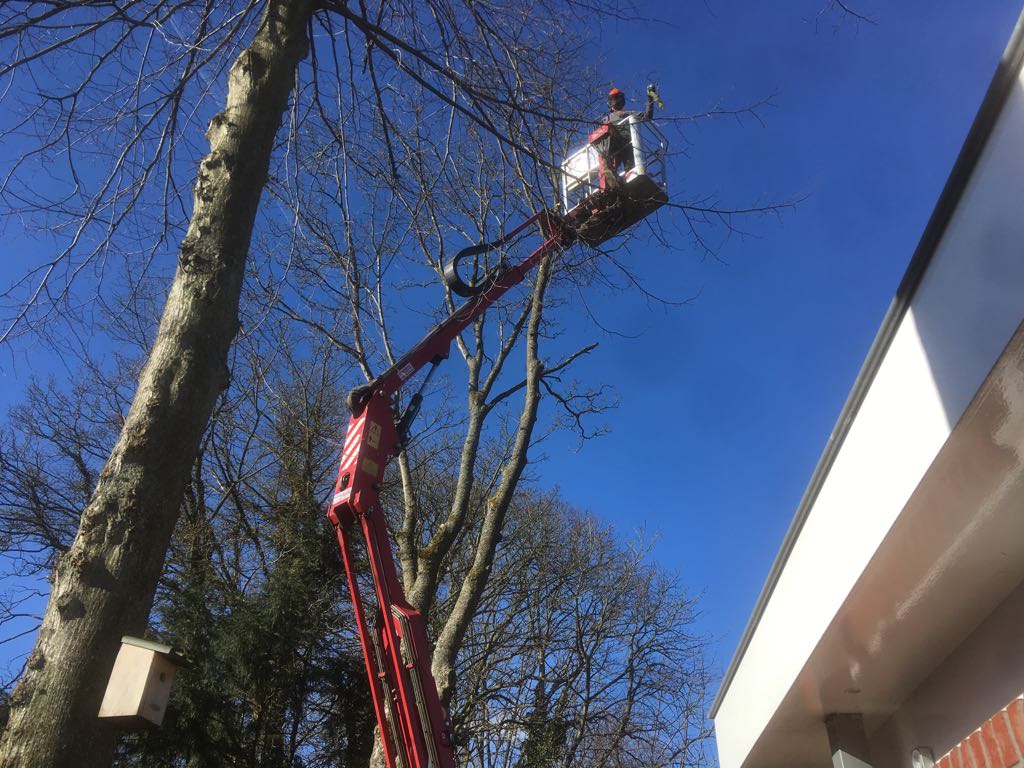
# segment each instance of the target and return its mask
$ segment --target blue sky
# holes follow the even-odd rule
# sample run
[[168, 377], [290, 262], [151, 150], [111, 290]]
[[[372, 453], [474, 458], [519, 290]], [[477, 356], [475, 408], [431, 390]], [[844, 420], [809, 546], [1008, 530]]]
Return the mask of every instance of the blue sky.
[[[1019, 0], [909, 0], [903, 3], [851, 0], [852, 5], [876, 20], [874, 25], [844, 21], [834, 11], [813, 19], [828, 0], [759, 3], [748, 0], [640, 3], [641, 15], [661, 17], [663, 23], [624, 22], [601, 29], [600, 49], [606, 57], [595, 87], [597, 105], [611, 83], [628, 91], [637, 107], [646, 81], [658, 80], [668, 115], [701, 113], [716, 105], [739, 106], [776, 93], [760, 122], [749, 117], [687, 123], [668, 130], [677, 156], [670, 185], [675, 200], [711, 194], [728, 207], [805, 197], [793, 211], [740, 224], [751, 234], [725, 242], [716, 261], [686, 247], [670, 252], [640, 238], [623, 254], [657, 293], [678, 299], [696, 297], [686, 308], [666, 309], [632, 293], [596, 294], [589, 298], [600, 322], [626, 336], [607, 335], [582, 315], [568, 329], [582, 344], [597, 338], [601, 345], [575, 372], [580, 379], [614, 385], [621, 405], [602, 419], [612, 432], [575, 453], [572, 438], [556, 438], [543, 448], [548, 458], [536, 469], [543, 484], [558, 484], [569, 500], [630, 532], [637, 528], [659, 537], [653, 556], [678, 573], [691, 592], [703, 595], [701, 629], [712, 637], [712, 655], [720, 670], [727, 664], [789, 521], [974, 116], [1021, 8]], [[18, 401], [32, 367], [23, 355], [0, 354], [0, 408]], [[13, 277], [10, 252], [0, 266], [2, 283]], [[662, 213], [668, 232], [678, 212]]]
[[683, 309], [666, 310], [629, 295], [609, 296], [598, 320], [639, 339], [603, 337], [584, 320], [579, 327], [601, 338], [601, 347], [576, 374], [613, 383], [621, 406], [604, 419], [612, 433], [572, 455], [572, 444], [549, 448], [541, 478], [560, 485], [569, 499], [630, 531], [635, 528], [659, 535], [654, 555], [661, 564], [676, 569], [691, 592], [703, 595], [701, 628], [712, 636], [712, 655], [720, 671], [727, 665], [807, 482], [965, 137], [1022, 7], [1007, 0], [883, 3], [877, 0], [849, 4], [875, 19], [875, 25], [840, 20], [834, 12], [812, 21], [826, 0], [760, 4], [741, 0], [710, 0], [706, 3], [645, 3], [641, 10], [667, 20], [665, 24], [632, 24], [603, 31], [604, 76], [640, 101], [647, 78], [658, 79], [668, 114], [701, 112], [714, 105], [736, 106], [777, 91], [762, 120], [715, 120], [685, 127], [687, 157], [675, 159], [671, 184], [673, 198], [713, 192], [727, 206], [807, 196], [795, 210], [744, 225], [754, 235], [730, 240], [721, 251], [722, 262], [635, 243], [627, 256], [659, 293], [696, 300]]

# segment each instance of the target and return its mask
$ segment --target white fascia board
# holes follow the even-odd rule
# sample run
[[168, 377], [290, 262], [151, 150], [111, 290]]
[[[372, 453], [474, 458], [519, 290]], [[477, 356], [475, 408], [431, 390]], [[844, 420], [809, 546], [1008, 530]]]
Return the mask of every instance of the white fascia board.
[[739, 768], [782, 701], [810, 655], [950, 431], [915, 324], [908, 315], [897, 334], [794, 547], [715, 719], [721, 768]]

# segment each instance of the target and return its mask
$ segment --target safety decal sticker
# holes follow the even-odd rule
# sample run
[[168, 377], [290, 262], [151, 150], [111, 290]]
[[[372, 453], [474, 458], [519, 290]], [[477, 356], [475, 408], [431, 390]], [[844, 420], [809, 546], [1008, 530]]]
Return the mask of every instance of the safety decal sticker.
[[360, 467], [360, 469], [373, 477], [377, 476], [379, 470], [379, 466], [377, 462], [367, 457], [363, 457]]
[[408, 363], [399, 370], [399, 376], [403, 381], [413, 374], [414, 370], [413, 366]]
[[369, 420], [368, 424], [367, 443], [371, 448], [375, 449], [379, 448], [381, 432], [381, 424]]

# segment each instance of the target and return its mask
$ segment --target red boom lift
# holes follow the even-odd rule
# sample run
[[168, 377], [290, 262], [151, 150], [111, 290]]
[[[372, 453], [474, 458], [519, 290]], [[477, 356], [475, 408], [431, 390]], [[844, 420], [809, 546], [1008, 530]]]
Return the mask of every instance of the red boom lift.
[[[445, 280], [452, 291], [469, 299], [428, 333], [423, 340], [371, 383], [350, 392], [348, 404], [353, 414], [346, 435], [338, 478], [327, 515], [336, 532], [349, 585], [387, 768], [455, 768], [450, 721], [441, 703], [430, 668], [431, 660], [423, 616], [406, 601], [395, 567], [379, 492], [388, 462], [402, 450], [422, 401], [422, 393], [436, 368], [448, 355], [452, 341], [541, 261], [579, 241], [593, 246], [623, 231], [668, 201], [664, 178], [665, 140], [649, 121], [641, 126], [656, 139], [644, 149], [639, 124], [628, 118], [635, 163], [623, 172], [613, 190], [605, 181], [608, 170], [594, 144], [603, 137], [592, 134], [590, 143], [570, 156], [562, 166], [562, 214], [547, 209], [536, 214], [496, 241], [463, 249], [445, 266]], [[502, 246], [537, 224], [542, 242], [529, 256], [508, 268], [501, 264], [474, 286], [466, 283], [458, 276], [458, 262]], [[377, 603], [369, 617], [357, 581], [353, 545], [360, 537], [364, 544]], [[397, 398], [402, 387], [427, 364], [429, 369], [402, 411]]]

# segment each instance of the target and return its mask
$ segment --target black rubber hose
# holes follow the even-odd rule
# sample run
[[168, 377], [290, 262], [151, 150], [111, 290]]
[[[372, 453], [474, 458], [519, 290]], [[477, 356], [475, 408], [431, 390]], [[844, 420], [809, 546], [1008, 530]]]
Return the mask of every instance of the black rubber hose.
[[463, 259], [480, 255], [500, 246], [505, 242], [504, 238], [495, 241], [465, 248], [456, 253], [445, 265], [443, 275], [446, 284], [451, 291], [462, 297], [469, 298], [477, 295], [484, 291], [504, 270], [504, 266], [500, 264], [489, 272], [478, 282], [471, 284], [464, 281], [458, 273], [458, 264]]

